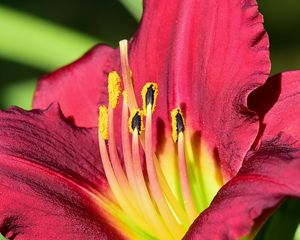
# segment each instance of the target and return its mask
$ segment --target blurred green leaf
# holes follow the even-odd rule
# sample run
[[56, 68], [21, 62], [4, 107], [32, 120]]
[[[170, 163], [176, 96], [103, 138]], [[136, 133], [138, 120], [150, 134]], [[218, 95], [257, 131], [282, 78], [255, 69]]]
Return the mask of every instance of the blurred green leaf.
[[141, 0], [120, 0], [120, 1], [127, 9], [132, 15], [133, 16], [139, 21], [142, 15], [143, 7], [143, 1]]
[[5, 240], [7, 239], [0, 234], [0, 240]]
[[99, 41], [99, 40], [86, 36], [80, 33], [27, 14], [19, 12], [9, 8], [0, 5], [0, 56], [11, 60], [29, 65], [44, 70], [51, 70], [68, 63], [77, 58], [93, 45]]
[[29, 80], [25, 80], [21, 82], [9, 85], [2, 87], [0, 92], [1, 94], [1, 105], [5, 108], [6, 108], [11, 105], [15, 105], [23, 108], [24, 109], [31, 109], [32, 99], [34, 92], [36, 84], [36, 80], [31, 79]]
[[296, 231], [294, 238], [294, 240], [300, 240], [300, 224], [299, 224]]
[[295, 233], [300, 221], [300, 201], [297, 199], [287, 199], [281, 206], [263, 227], [255, 238], [255, 240], [294, 240]]

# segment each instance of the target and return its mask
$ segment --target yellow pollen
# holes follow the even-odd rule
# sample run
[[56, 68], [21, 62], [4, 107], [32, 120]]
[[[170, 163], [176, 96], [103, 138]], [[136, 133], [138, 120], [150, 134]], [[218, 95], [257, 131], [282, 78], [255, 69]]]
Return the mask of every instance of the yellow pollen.
[[121, 80], [119, 74], [115, 71], [113, 71], [109, 73], [108, 78], [108, 89], [109, 101], [109, 105], [111, 108], [115, 108], [117, 105], [118, 101], [121, 91]]
[[178, 140], [178, 121], [177, 117], [179, 113], [179, 116], [180, 114], [182, 121], [184, 127], [185, 124], [183, 116], [181, 109], [177, 108], [176, 108], [172, 110], [171, 115], [172, 125], [171, 123], [172, 127], [172, 137], [174, 142], [177, 142]]
[[128, 94], [126, 90], [124, 90], [122, 94], [123, 94], [123, 99], [126, 103], [128, 106]]
[[139, 109], [133, 109], [131, 112], [129, 119], [128, 124], [129, 129], [132, 134], [134, 133], [135, 128], [137, 128], [139, 136], [144, 129], [143, 118], [143, 111]]
[[146, 83], [143, 88], [141, 93], [143, 101], [143, 110], [145, 115], [146, 115], [147, 109], [147, 105], [150, 104], [151, 104], [152, 112], [154, 111], [156, 104], [156, 102], [158, 94], [158, 85], [155, 83], [153, 83], [149, 82], [151, 83]]
[[108, 111], [106, 106], [103, 105], [99, 107], [99, 111], [98, 124], [99, 133], [102, 139], [107, 140], [108, 138]]

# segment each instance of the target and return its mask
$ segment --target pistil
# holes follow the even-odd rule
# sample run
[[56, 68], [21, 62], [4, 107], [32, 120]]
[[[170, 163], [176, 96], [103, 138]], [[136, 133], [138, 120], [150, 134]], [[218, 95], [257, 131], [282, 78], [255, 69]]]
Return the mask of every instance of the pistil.
[[128, 101], [129, 109], [132, 110], [138, 108], [137, 102], [135, 96], [133, 85], [132, 76], [131, 71], [129, 67], [128, 54], [128, 42], [127, 40], [123, 40], [119, 42], [120, 52], [121, 57], [120, 60], [121, 60], [122, 76], [125, 90], [127, 91], [128, 97]]
[[[190, 224], [187, 214], [181, 206], [177, 200], [166, 180], [159, 163], [159, 161], [155, 153], [153, 151], [153, 159], [159, 183], [164, 194], [172, 211], [175, 215], [177, 219], [181, 222], [186, 230]], [[128, 95], [128, 106], [131, 111], [138, 108], [133, 86], [132, 80], [133, 80], [128, 60], [128, 44], [127, 40], [123, 40], [119, 42], [120, 50], [121, 66], [122, 70], [123, 82], [124, 87]], [[139, 139], [144, 150], [145, 148], [145, 137], [143, 132], [142, 132]], [[155, 96], [152, 107], [154, 110], [156, 102], [156, 98]], [[149, 87], [150, 83], [145, 86]], [[157, 91], [155, 93], [157, 96]]]

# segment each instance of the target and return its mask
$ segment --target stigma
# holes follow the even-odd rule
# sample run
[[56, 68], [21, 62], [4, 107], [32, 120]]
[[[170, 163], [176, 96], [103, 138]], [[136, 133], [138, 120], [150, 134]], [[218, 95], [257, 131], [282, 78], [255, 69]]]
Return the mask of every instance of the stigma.
[[[121, 76], [114, 70], [108, 74], [108, 106], [99, 106], [99, 126], [98, 137], [100, 154], [110, 193], [102, 205], [108, 216], [112, 225], [122, 233], [131, 239], [153, 239], [172, 240], [181, 239], [201, 211], [195, 195], [195, 187], [191, 180], [191, 176], [198, 178], [199, 172], [188, 168], [188, 159], [192, 158], [190, 148], [186, 149], [186, 125], [183, 112], [177, 105], [170, 113], [167, 128], [171, 129], [169, 138], [173, 140], [175, 152], [171, 156], [171, 161], [176, 163], [178, 186], [174, 187], [162, 168], [160, 162], [169, 159], [160, 159], [155, 151], [152, 140], [154, 123], [153, 118], [157, 104], [159, 85], [154, 82], [147, 82], [140, 93], [142, 105], [140, 109], [133, 86], [132, 72], [129, 67], [127, 41], [123, 39], [120, 43]], [[115, 128], [114, 111], [119, 104], [122, 105], [121, 127]], [[115, 133], [120, 131], [122, 147], [116, 145]], [[173, 191], [176, 187], [180, 191]], [[121, 84], [124, 88], [122, 94]]]

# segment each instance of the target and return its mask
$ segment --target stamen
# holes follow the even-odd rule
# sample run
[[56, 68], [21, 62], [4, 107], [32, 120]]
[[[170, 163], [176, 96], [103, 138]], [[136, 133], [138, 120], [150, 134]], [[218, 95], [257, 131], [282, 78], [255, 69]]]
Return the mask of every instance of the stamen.
[[119, 74], [115, 71], [113, 71], [109, 73], [108, 78], [108, 87], [109, 103], [109, 107], [111, 108], [115, 108], [117, 105], [118, 101], [121, 91], [121, 80]]
[[155, 108], [158, 92], [158, 87], [156, 83], [148, 83], [144, 85], [141, 95], [142, 95], [143, 102], [143, 106], [144, 114], [146, 114], [147, 110], [147, 106], [150, 105], [151, 105], [152, 111], [153, 113]]
[[108, 119], [108, 134], [109, 138], [108, 139], [109, 155], [111, 159], [111, 163], [113, 168], [116, 173], [118, 173], [116, 176], [119, 183], [123, 189], [128, 189], [128, 182], [120, 162], [116, 147], [114, 129], [114, 108], [116, 107], [120, 93], [120, 79], [118, 74], [114, 71], [109, 73], [108, 78], [108, 90], [109, 98]]
[[125, 164], [126, 171], [130, 185], [133, 186], [135, 185], [133, 169], [132, 162], [132, 154], [130, 150], [131, 148], [129, 141], [128, 120], [128, 107], [126, 99], [125, 95], [126, 96], [127, 95], [126, 91], [123, 91], [123, 98], [122, 117], [122, 147]]
[[111, 162], [113, 169], [116, 174], [117, 179], [122, 188], [125, 191], [130, 195], [132, 193], [130, 188], [125, 174], [121, 165], [121, 162], [118, 155], [116, 147], [114, 131], [114, 112], [112, 108], [108, 108], [108, 131], [109, 135], [108, 142], [109, 155], [111, 160]]
[[158, 214], [154, 205], [151, 198], [146, 185], [141, 166], [141, 162], [139, 148], [139, 142], [138, 138], [139, 134], [138, 132], [138, 128], [136, 127], [133, 131], [132, 144], [133, 166], [136, 178], [137, 178], [138, 185], [137, 186], [139, 193], [140, 200], [143, 204], [144, 208], [144, 212], [149, 219], [152, 226], [155, 228], [157, 237], [158, 236], [160, 236], [159, 239], [173, 239], [164, 222]]
[[188, 217], [186, 213], [177, 200], [172, 191], [163, 173], [156, 155], [153, 153], [154, 162], [158, 178], [159, 182], [169, 204], [176, 216], [180, 221], [183, 225], [186, 230], [189, 227], [190, 223], [188, 219]]
[[[188, 175], [187, 164], [185, 155], [184, 134], [184, 121], [183, 116], [181, 110], [177, 108], [173, 110], [171, 114], [172, 118], [172, 125], [173, 131], [172, 136], [174, 141], [177, 142], [179, 166], [179, 170], [181, 187], [183, 194], [184, 202], [186, 210], [188, 213], [190, 221], [193, 222], [197, 216], [197, 212], [192, 194], [191, 192], [189, 179]], [[176, 137], [175, 135], [176, 132]]]
[[[117, 180], [124, 192], [133, 203], [136, 200], [134, 196], [133, 191], [130, 186], [128, 182], [127, 178], [121, 165], [121, 162], [117, 150], [115, 141], [114, 126], [114, 109], [117, 105], [121, 90], [120, 88], [121, 82], [120, 78], [117, 72], [114, 71], [108, 74], [108, 89], [109, 97], [108, 120], [108, 136], [109, 134], [108, 143], [109, 154], [111, 161], [112, 167], [116, 175]], [[138, 211], [138, 208], [135, 204], [134, 206]]]
[[[202, 143], [200, 153], [194, 153], [194, 145], [191, 144], [190, 131], [185, 131], [185, 124], [182, 112], [178, 107], [171, 112], [172, 122], [172, 137], [177, 146], [177, 153], [163, 153], [161, 157], [166, 157], [163, 161], [171, 160], [171, 162], [160, 162], [153, 148], [152, 129], [152, 115], [155, 109], [158, 93], [158, 87], [156, 83], [146, 83], [142, 91], [143, 109], [139, 111], [134, 91], [132, 74], [128, 61], [128, 40], [122, 40], [120, 44], [121, 65], [124, 89], [123, 95], [121, 136], [122, 144], [122, 160], [117, 149], [115, 135], [114, 110], [118, 103], [121, 91], [121, 79], [117, 72], [113, 71], [108, 74], [108, 90], [109, 104], [107, 109], [104, 105], [99, 107], [99, 126], [98, 136], [100, 153], [105, 174], [111, 191], [100, 193], [95, 190], [95, 196], [98, 204], [104, 212], [109, 224], [120, 231], [127, 237], [131, 239], [161, 239], [168, 240], [181, 239], [197, 216], [206, 206], [201, 193], [208, 190], [201, 185], [204, 181], [201, 177], [203, 173], [210, 176], [212, 171], [205, 169], [213, 164], [209, 151], [202, 151]], [[146, 169], [142, 168], [145, 159], [141, 156], [145, 156]], [[144, 115], [146, 119], [145, 130], [143, 123]], [[212, 181], [219, 189], [221, 185]], [[206, 164], [204, 168], [201, 164], [204, 160]], [[133, 134], [130, 140], [129, 130]], [[124, 161], [125, 168], [124, 170], [121, 160]], [[173, 146], [170, 146], [168, 141], [168, 146], [173, 150]], [[178, 166], [173, 166], [178, 160]], [[198, 161], [201, 157], [200, 163], [198, 168]], [[182, 195], [177, 191], [181, 189]], [[167, 172], [169, 166], [171, 171]], [[212, 192], [216, 194], [217, 189]]]
[[[145, 149], [146, 163], [147, 171], [149, 178], [150, 187], [152, 194], [152, 196], [157, 204], [158, 208], [162, 215], [170, 231], [175, 238], [179, 236], [183, 236], [185, 232], [181, 225], [177, 222], [167, 203], [161, 188], [158, 178], [155, 165], [153, 160], [152, 137], [152, 105], [151, 100], [147, 105], [146, 123], [145, 140]], [[144, 94], [144, 97], [147, 98], [147, 94]]]
[[[190, 224], [187, 214], [184, 209], [178, 201], [171, 189], [166, 179], [162, 170], [158, 159], [155, 153], [151, 153], [153, 154], [153, 159], [158, 180], [162, 190], [167, 200], [167, 203], [170, 207], [173, 213], [183, 226], [186, 231]], [[122, 69], [123, 85], [126, 91], [128, 98], [128, 105], [130, 110], [133, 111], [138, 108], [133, 87], [132, 77], [132, 73], [128, 61], [128, 44], [127, 40], [123, 40], [119, 42], [120, 46], [121, 66]], [[139, 140], [144, 150], [145, 148], [145, 133], [141, 130]], [[133, 129], [132, 126], [128, 126], [132, 133]], [[155, 106], [155, 98], [152, 106]], [[143, 112], [146, 112], [145, 108]], [[141, 129], [142, 130], [142, 126]]]
[[172, 125], [172, 137], [175, 143], [176, 142], [178, 141], [178, 135], [179, 133], [184, 131], [184, 124], [183, 115], [180, 109], [178, 108], [174, 109], [173, 109], [171, 113]]
[[[111, 165], [106, 147], [106, 145], [105, 141], [102, 137], [102, 135], [100, 132], [100, 126], [99, 128], [98, 134], [99, 148], [100, 152], [104, 170], [109, 184], [112, 191], [117, 201], [126, 214], [132, 218], [135, 219], [140, 219], [138, 220], [142, 222], [138, 222], [141, 228], [146, 229], [144, 230], [149, 230], [149, 228], [145, 222], [143, 218], [141, 218], [139, 213], [136, 210], [131, 204], [129, 200], [127, 195], [123, 193], [122, 189], [119, 184], [116, 178], [116, 176], [113, 170]], [[99, 121], [99, 126], [103, 124], [104, 123], [100, 121], [104, 121], [107, 122], [107, 120], [105, 121], [105, 115], [103, 116], [99, 116]], [[104, 105], [103, 107], [102, 105], [102, 109], [105, 109]], [[101, 115], [101, 112], [99, 108], [99, 112]], [[101, 111], [104, 112], [103, 110]]]
[[178, 151], [179, 165], [180, 173], [179, 171], [180, 176], [181, 186], [183, 194], [185, 206], [189, 216], [189, 217], [192, 223], [193, 222], [197, 216], [197, 212], [194, 200], [192, 195], [188, 174], [186, 159], [185, 154], [185, 149], [184, 144], [185, 146], [184, 139], [184, 134], [183, 132], [179, 132], [178, 139]]
[[133, 166], [132, 152], [131, 149], [128, 127], [128, 117], [129, 119], [128, 112], [128, 102], [126, 98], [127, 97], [127, 92], [123, 90], [123, 97], [122, 118], [122, 147], [126, 171], [129, 183], [136, 197], [140, 204], [141, 210], [143, 205], [139, 200], [139, 195], [137, 187], [138, 183], [137, 183]]

